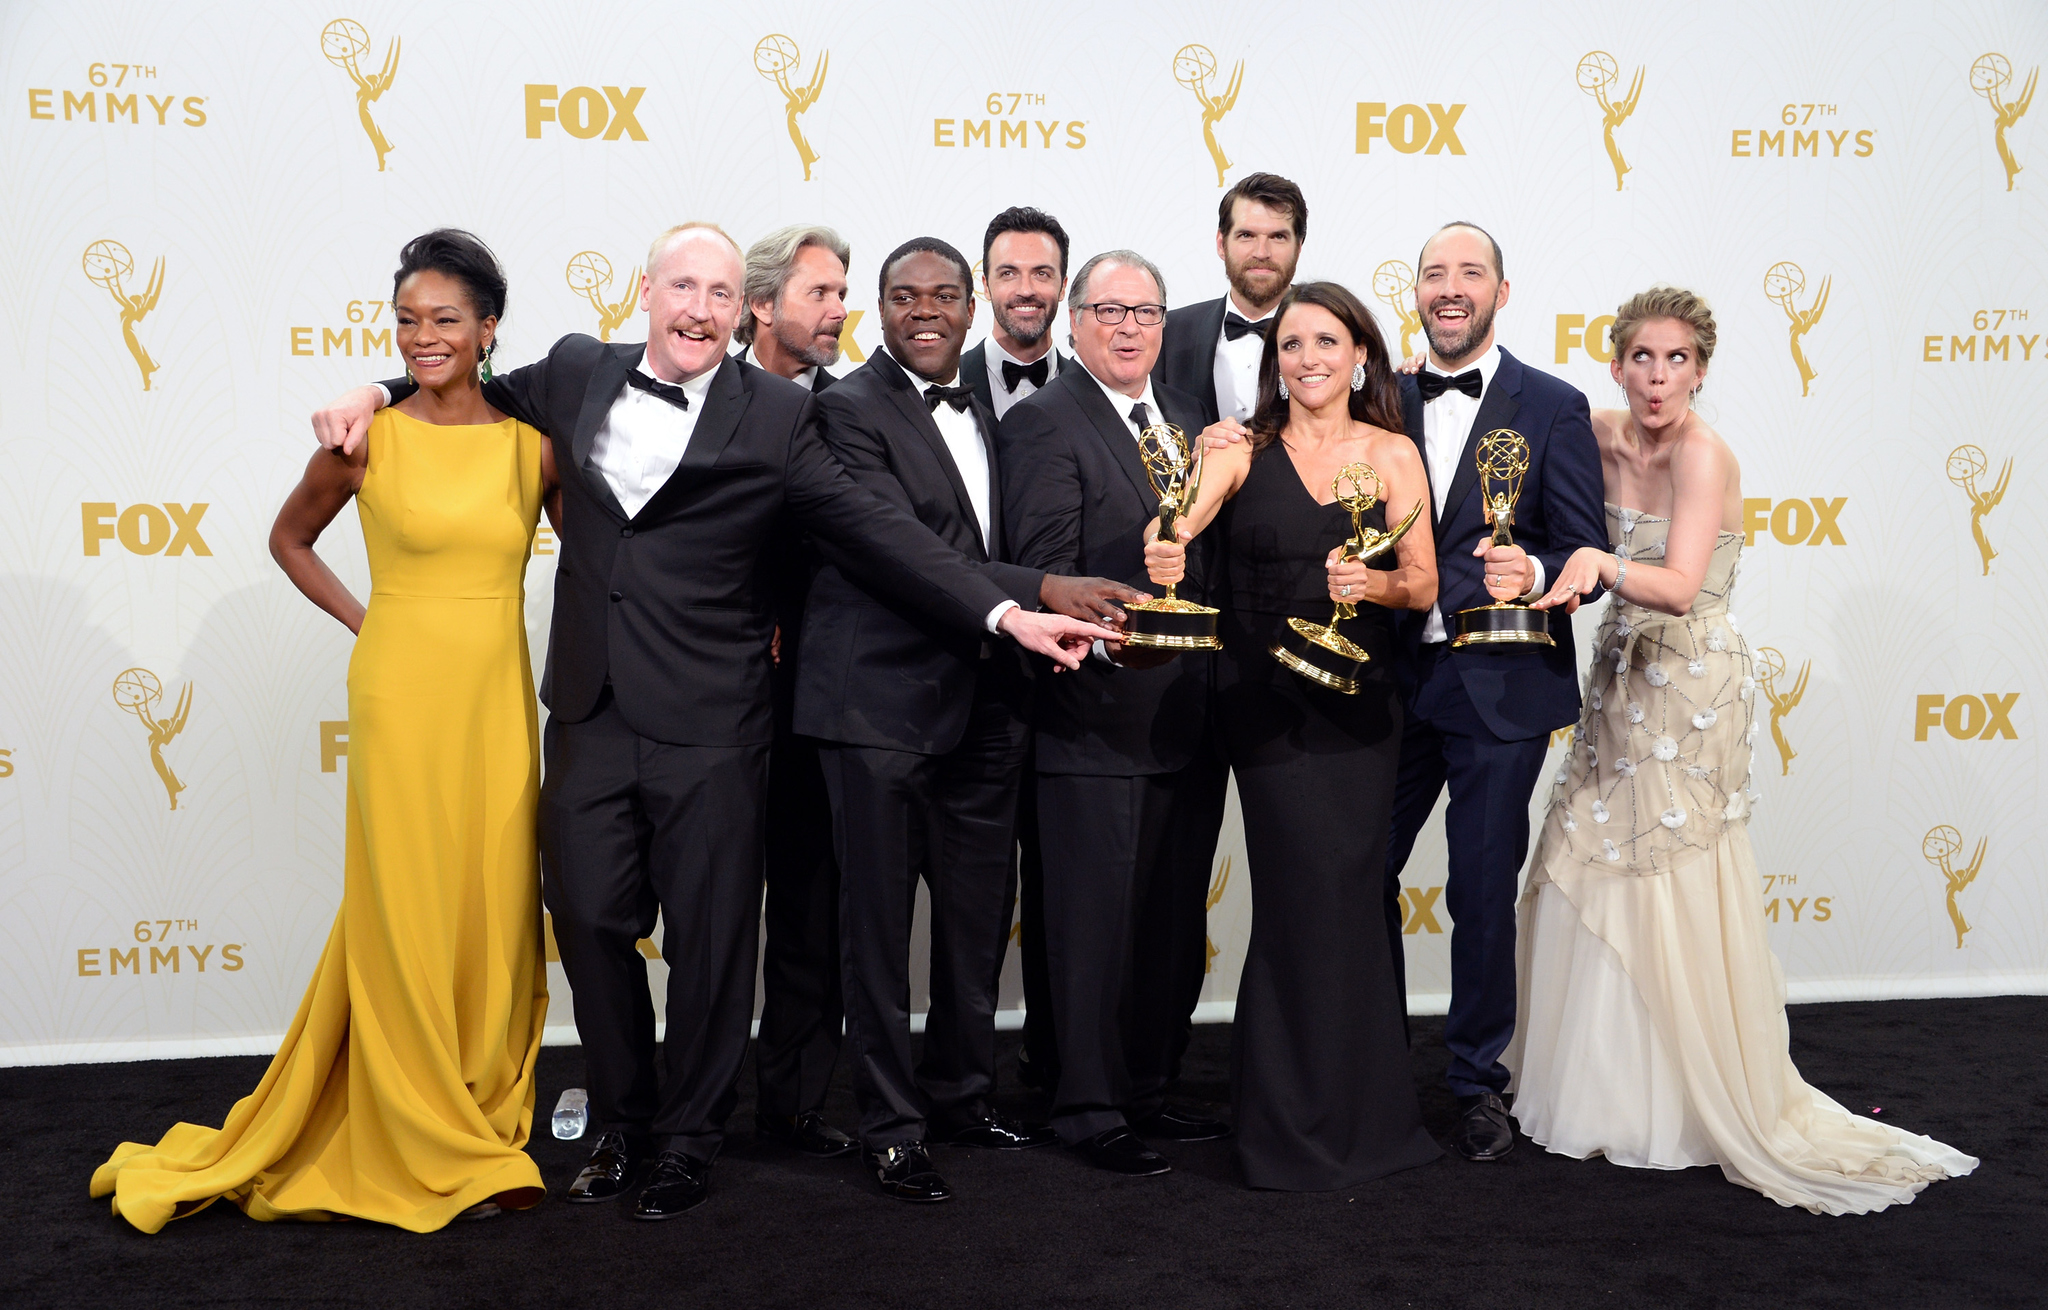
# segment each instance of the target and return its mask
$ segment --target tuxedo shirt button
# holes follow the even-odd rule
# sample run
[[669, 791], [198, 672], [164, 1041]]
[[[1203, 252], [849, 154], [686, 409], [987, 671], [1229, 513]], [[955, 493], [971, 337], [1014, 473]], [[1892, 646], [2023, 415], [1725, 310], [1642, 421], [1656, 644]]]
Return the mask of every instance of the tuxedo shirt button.
[[623, 527], [620, 535], [624, 538], [631, 538], [634, 534], [632, 527]]
[[610, 600], [614, 602], [619, 602], [623, 600], [623, 596], [621, 592], [617, 591], [613, 591], [609, 593]]

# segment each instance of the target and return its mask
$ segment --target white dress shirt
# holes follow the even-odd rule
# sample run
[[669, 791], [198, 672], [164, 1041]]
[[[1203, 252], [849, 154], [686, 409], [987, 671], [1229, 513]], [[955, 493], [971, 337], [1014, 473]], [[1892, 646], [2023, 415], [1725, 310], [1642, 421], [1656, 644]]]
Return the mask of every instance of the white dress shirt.
[[[1460, 372], [1476, 367], [1482, 379], [1481, 398], [1474, 398], [1452, 388], [1424, 404], [1423, 447], [1437, 519], [1443, 517], [1448, 490], [1460, 471], [1460, 464], [1486, 388], [1490, 386], [1500, 364], [1500, 351], [1496, 345]], [[1440, 604], [1431, 606], [1420, 641], [1426, 644], [1446, 641], [1448, 631]], [[1521, 599], [1530, 600], [1544, 592], [1545, 569], [1541, 561], [1530, 556], [1534, 576], [1534, 585]], [[1424, 370], [1441, 376], [1451, 376], [1426, 357]], [[1447, 544], [1439, 541], [1439, 550]]]
[[[600, 472], [629, 518], [637, 514], [675, 471], [689, 444], [717, 368], [713, 367], [680, 384], [690, 405], [686, 410], [628, 384], [622, 390], [594, 435], [589, 455], [590, 463]], [[633, 371], [653, 379], [643, 357]]]
[[[806, 368], [790, 380], [808, 390], [816, 390], [817, 374], [823, 371], [820, 366], [811, 366]], [[742, 349], [736, 357], [741, 361], [758, 367], [762, 367], [750, 344]]]
[[[1113, 409], [1123, 421], [1135, 444], [1143, 430], [1132, 416], [1133, 407], [1141, 403], [1145, 405], [1148, 422], [1154, 424], [1166, 421], [1156, 400], [1148, 375], [1142, 396], [1132, 397], [1115, 389], [1091, 373], [1090, 377], [1101, 389]], [[1093, 643], [1092, 651], [1096, 657], [1112, 664], [1104, 642], [1099, 639]]]
[[[986, 446], [972, 407], [963, 411], [943, 402], [930, 412], [968, 492], [984, 551], [993, 559], [990, 541], [991, 473]], [[1020, 608], [1014, 600], [1004, 599], [986, 615], [985, 624], [990, 633], [998, 632], [1001, 619], [1011, 609]], [[921, 404], [928, 388], [937, 384], [927, 381], [908, 368], [903, 368], [904, 373], [915, 386]], [[888, 354], [885, 348], [878, 353]]]
[[[999, 346], [992, 336], [986, 340], [985, 363], [996, 416], [1000, 420], [1014, 404], [1034, 393], [1039, 388], [1028, 379], [1019, 378], [1015, 392], [1006, 389], [1002, 366], [1005, 361], [1013, 362], [1021, 366], [1031, 362], [1018, 359]], [[1048, 364], [1047, 383], [1058, 375], [1059, 366], [1057, 349], [1049, 346], [1043, 358]]]
[[[1256, 409], [1259, 368], [1265, 344], [1263, 333], [1271, 330], [1272, 314], [1252, 322], [1259, 332], [1244, 334], [1233, 342], [1220, 328], [1214, 358], [1214, 381], [1219, 417], [1232, 417], [1246, 424]], [[1226, 314], [1240, 311], [1233, 299], [1225, 297]]]

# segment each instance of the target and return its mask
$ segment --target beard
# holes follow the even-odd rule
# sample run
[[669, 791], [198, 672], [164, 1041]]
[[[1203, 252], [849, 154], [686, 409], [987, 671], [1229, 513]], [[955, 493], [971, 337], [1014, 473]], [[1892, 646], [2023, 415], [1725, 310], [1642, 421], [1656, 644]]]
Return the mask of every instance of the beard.
[[1449, 302], [1467, 307], [1468, 315], [1463, 329], [1454, 333], [1445, 333], [1437, 326], [1433, 312], [1425, 313], [1423, 320], [1424, 331], [1432, 349], [1440, 358], [1447, 360], [1462, 359], [1491, 332], [1496, 312], [1491, 304], [1482, 308], [1460, 297]]
[[[1282, 265], [1269, 261], [1248, 261], [1241, 265], [1226, 265], [1227, 278], [1232, 288], [1244, 303], [1255, 308], [1263, 309], [1275, 303], [1291, 284], [1298, 260]], [[1278, 273], [1278, 281], [1266, 290], [1246, 276], [1253, 271]]]
[[[1034, 347], [1050, 333], [1054, 315], [1052, 305], [1033, 296], [1021, 296], [1004, 305], [992, 305], [992, 312], [1000, 329], [1019, 345], [1027, 348]], [[1035, 326], [1022, 324], [1013, 319], [1010, 311], [1019, 304], [1039, 306], [1047, 312]]]
[[782, 350], [812, 367], [825, 367], [837, 362], [841, 351], [839, 338], [835, 335], [828, 338], [822, 334], [802, 330], [784, 320], [779, 320], [771, 327], [771, 333]]

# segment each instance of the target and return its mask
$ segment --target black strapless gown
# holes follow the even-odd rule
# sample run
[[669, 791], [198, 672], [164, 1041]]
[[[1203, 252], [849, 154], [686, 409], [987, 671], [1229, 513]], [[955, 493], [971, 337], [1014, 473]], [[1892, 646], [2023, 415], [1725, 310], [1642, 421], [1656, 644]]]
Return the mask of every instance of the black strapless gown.
[[[1350, 697], [1317, 685], [1279, 665], [1267, 652], [1290, 616], [1327, 623], [1332, 610], [1324, 561], [1350, 534], [1350, 514], [1339, 506], [1317, 504], [1278, 441], [1256, 455], [1245, 484], [1220, 516], [1227, 584], [1218, 675], [1219, 717], [1239, 790], [1255, 914], [1237, 998], [1232, 1072], [1238, 1160], [1252, 1187], [1308, 1191], [1338, 1189], [1432, 1161], [1442, 1153], [1422, 1125], [1410, 1067], [1401, 999], [1386, 936], [1383, 902], [1385, 858], [1402, 734], [1402, 707], [1391, 676], [1392, 624], [1388, 610], [1367, 604], [1339, 630], [1371, 654], [1361, 693]], [[1386, 527], [1383, 505], [1366, 514], [1368, 526]]]

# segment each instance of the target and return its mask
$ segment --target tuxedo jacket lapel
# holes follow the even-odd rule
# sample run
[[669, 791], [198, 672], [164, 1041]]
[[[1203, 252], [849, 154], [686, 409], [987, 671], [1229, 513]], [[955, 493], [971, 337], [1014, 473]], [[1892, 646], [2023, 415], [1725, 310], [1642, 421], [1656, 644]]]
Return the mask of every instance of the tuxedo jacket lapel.
[[[870, 363], [884, 381], [891, 399], [910, 429], [916, 433], [939, 464], [955, 494], [963, 520], [972, 527], [976, 536], [980, 536], [980, 525], [962, 475], [928, 407], [908, 373], [890, 357], [878, 352]], [[992, 543], [982, 542], [989, 559], [994, 557]], [[992, 469], [994, 458], [992, 451], [989, 457]], [[980, 407], [971, 405], [970, 412]]]
[[1071, 373], [1062, 371], [1061, 380], [1074, 396], [1113, 458], [1129, 479], [1143, 503], [1154, 504], [1158, 498], [1152, 488], [1136, 443], [1122, 415], [1114, 409], [1100, 387], [1086, 370], [1077, 364]]
[[703, 407], [680, 462], [660, 488], [645, 503], [636, 519], [664, 513], [673, 500], [710, 470], [732, 440], [752, 399], [743, 383], [740, 363], [729, 357], [719, 367], [704, 397]]
[[590, 459], [596, 432], [606, 423], [611, 409], [626, 385], [627, 374], [644, 356], [644, 345], [613, 346], [602, 354], [587, 383], [583, 402], [573, 430], [571, 452], [575, 470], [586, 482], [597, 501], [622, 518], [628, 517], [609, 484]]
[[977, 397], [971, 411], [979, 429], [988, 470], [989, 533], [984, 544], [989, 561], [1004, 560], [1002, 517], [1003, 498], [999, 479], [999, 464], [995, 441], [997, 423], [992, 408]]
[[1519, 362], [1502, 349], [1500, 363], [1482, 398], [1459, 459], [1456, 473], [1444, 502], [1444, 509], [1437, 522], [1438, 528], [1455, 519], [1462, 505], [1476, 487], [1478, 480], [1476, 457], [1479, 440], [1488, 432], [1511, 426], [1520, 408], [1521, 368]]

